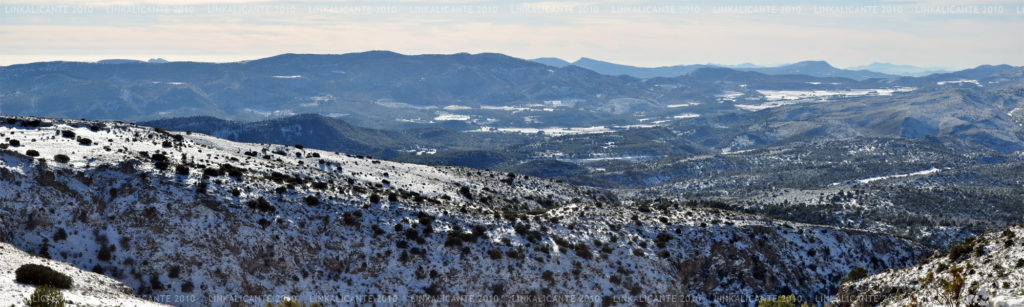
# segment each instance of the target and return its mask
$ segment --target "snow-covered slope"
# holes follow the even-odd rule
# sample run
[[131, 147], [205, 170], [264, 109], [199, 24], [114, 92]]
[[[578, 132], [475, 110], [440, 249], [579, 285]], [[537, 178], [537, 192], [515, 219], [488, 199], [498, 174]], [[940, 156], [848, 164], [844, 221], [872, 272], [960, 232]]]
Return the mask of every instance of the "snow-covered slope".
[[0, 137], [7, 146], [0, 154], [0, 239], [30, 251], [45, 251], [54, 258], [113, 277], [136, 289], [136, 293], [173, 305], [222, 305], [238, 301], [261, 304], [285, 296], [328, 303], [365, 302], [370, 299], [401, 303], [456, 300], [465, 302], [543, 300], [562, 302], [626, 302], [639, 299], [657, 302], [699, 301], [698, 305], [734, 305], [764, 295], [794, 293], [807, 298], [833, 294], [843, 276], [854, 267], [865, 267], [871, 272], [914, 264], [931, 251], [916, 243], [873, 232], [791, 223], [738, 213], [676, 205], [633, 206], [621, 204], [608, 192], [519, 175], [463, 168], [414, 165], [278, 145], [237, 143], [197, 134], [177, 133], [120, 123], [0, 117]]
[[72, 278], [74, 284], [71, 289], [60, 290], [68, 306], [165, 306], [132, 296], [132, 289], [120, 282], [103, 275], [84, 271], [66, 263], [34, 256], [20, 250], [9, 244], [0, 242], [0, 303], [17, 305], [28, 300], [37, 287], [15, 282], [15, 271], [24, 264], [36, 264], [43, 265]]
[[936, 254], [925, 263], [911, 267], [886, 271], [842, 286], [837, 299], [840, 306], [847, 306], [863, 304], [890, 306], [1024, 306], [1024, 226], [1017, 225], [1000, 232], [989, 233], [953, 247], [949, 254]]

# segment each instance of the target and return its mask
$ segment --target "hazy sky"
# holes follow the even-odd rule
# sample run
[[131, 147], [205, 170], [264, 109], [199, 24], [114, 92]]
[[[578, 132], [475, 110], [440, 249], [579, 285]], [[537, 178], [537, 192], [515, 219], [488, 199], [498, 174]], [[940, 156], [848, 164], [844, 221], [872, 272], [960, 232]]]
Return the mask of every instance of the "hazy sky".
[[705, 63], [736, 64], [747, 62], [758, 64], [779, 64], [807, 60], [826, 60], [839, 68], [885, 62], [931, 67], [962, 68], [985, 64], [1024, 65], [1024, 0], [956, 1], [843, 1], [829, 0], [783, 1], [750, 0], [702, 1], [494, 1], [452, 0], [431, 2], [411, 0], [371, 1], [129, 0], [0, 0], [0, 65], [49, 60], [92, 60], [116, 58], [216, 61], [235, 61], [288, 53], [342, 53], [372, 50], [390, 50], [407, 54], [472, 52], [498, 52], [522, 58], [559, 57], [570, 61], [583, 57], [641, 66]]

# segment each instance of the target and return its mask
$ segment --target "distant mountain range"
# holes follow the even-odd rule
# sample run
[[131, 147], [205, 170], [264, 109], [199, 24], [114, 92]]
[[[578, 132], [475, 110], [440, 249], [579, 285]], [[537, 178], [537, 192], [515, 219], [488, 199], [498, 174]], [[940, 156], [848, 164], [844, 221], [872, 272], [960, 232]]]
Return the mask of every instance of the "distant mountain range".
[[[606, 75], [624, 75], [639, 78], [674, 77], [686, 75], [700, 68], [729, 68], [737, 70], [757, 72], [772, 75], [784, 75], [788, 74], [813, 76], [818, 77], [838, 77], [856, 80], [863, 80], [873, 78], [892, 78], [910, 74], [899, 73], [913, 70], [913, 66], [885, 66], [875, 63], [873, 67], [884, 68], [887, 72], [881, 72], [866, 68], [848, 69], [842, 69], [836, 68], [824, 61], [806, 61], [774, 67], [757, 66], [749, 63], [737, 65], [700, 64], [653, 67], [640, 67], [618, 64], [584, 57], [572, 63], [556, 58], [539, 58], [532, 61], [555, 67], [578, 66]], [[913, 75], [920, 76], [926, 69], [917, 69]]]
[[[739, 112], [805, 100], [844, 99], [866, 95], [887, 95], [899, 87], [921, 89], [955, 86], [996, 86], [1016, 81], [1021, 69], [1005, 65], [984, 66], [957, 72], [915, 77], [896, 77], [868, 72], [837, 69], [824, 62], [805, 62], [777, 67], [736, 66], [732, 68], [709, 65], [658, 68], [665, 77], [639, 78], [620, 73], [629, 67], [582, 58], [577, 64], [557, 67], [498, 54], [403, 55], [384, 50], [336, 55], [288, 54], [238, 63], [151, 62], [112, 60], [101, 63], [47, 62], [0, 67], [0, 114], [128, 121], [144, 121], [177, 117], [206, 116], [243, 121], [266, 120], [300, 114], [315, 114], [344, 120], [354, 126], [395, 130], [440, 127], [459, 131], [497, 128], [620, 127]], [[634, 68], [630, 74], [652, 73], [647, 69]], [[562, 65], [548, 58], [546, 62]]]
[[944, 73], [948, 73], [948, 70], [936, 68], [927, 68], [908, 65], [900, 65], [888, 63], [882, 63], [876, 62], [868, 65], [851, 67], [847, 69], [856, 70], [865, 70], [889, 74], [896, 75], [918, 77], [933, 74]]

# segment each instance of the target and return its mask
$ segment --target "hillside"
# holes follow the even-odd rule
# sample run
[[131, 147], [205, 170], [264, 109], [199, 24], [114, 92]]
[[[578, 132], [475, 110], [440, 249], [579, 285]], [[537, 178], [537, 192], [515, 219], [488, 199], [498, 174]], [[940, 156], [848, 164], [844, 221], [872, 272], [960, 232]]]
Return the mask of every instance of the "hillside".
[[686, 204], [622, 203], [610, 192], [521, 175], [460, 168], [405, 164], [289, 146], [232, 142], [206, 135], [171, 132], [124, 123], [4, 117], [0, 125], [0, 135], [5, 142], [0, 154], [0, 215], [0, 239], [28, 251], [46, 250], [53, 258], [118, 279], [136, 290], [137, 295], [191, 294], [203, 305], [223, 305], [235, 301], [261, 304], [267, 295], [290, 296], [309, 302], [420, 302], [452, 299], [452, 295], [473, 300], [553, 299], [566, 302], [630, 303], [639, 300], [716, 305], [755, 300], [758, 295], [793, 294], [809, 297], [834, 294], [843, 276], [858, 266], [873, 272], [912, 265], [932, 251], [913, 242], [873, 232], [789, 222]]
[[999, 232], [988, 233], [971, 240], [967, 240], [953, 247], [947, 255], [934, 255], [925, 263], [902, 269], [890, 270], [849, 283], [843, 284], [836, 298], [840, 306], [860, 305], [865, 304], [887, 306], [905, 306], [909, 305], [926, 306], [946, 305], [951, 306], [1024, 306], [1024, 226], [1016, 225]]
[[343, 120], [314, 114], [303, 114], [267, 120], [249, 122], [231, 121], [210, 117], [194, 117], [163, 119], [138, 123], [142, 125], [170, 130], [196, 132], [240, 142], [290, 144], [300, 144], [306, 147], [388, 159], [406, 155], [415, 156], [439, 151], [465, 148], [474, 149], [498, 149], [506, 145], [525, 141], [532, 138], [528, 135], [514, 134], [491, 134], [469, 133], [441, 127], [427, 127], [396, 130], [386, 130], [358, 127], [349, 124]]
[[167, 306], [132, 296], [133, 289], [116, 280], [101, 274], [85, 271], [67, 263], [43, 258], [26, 253], [7, 243], [0, 242], [0, 302], [7, 304], [21, 303], [29, 299], [36, 286], [17, 283], [15, 273], [18, 268], [26, 264], [34, 264], [43, 265], [72, 278], [74, 284], [71, 289], [61, 290], [64, 299], [68, 306], [94, 306], [98, 307], [119, 306]]

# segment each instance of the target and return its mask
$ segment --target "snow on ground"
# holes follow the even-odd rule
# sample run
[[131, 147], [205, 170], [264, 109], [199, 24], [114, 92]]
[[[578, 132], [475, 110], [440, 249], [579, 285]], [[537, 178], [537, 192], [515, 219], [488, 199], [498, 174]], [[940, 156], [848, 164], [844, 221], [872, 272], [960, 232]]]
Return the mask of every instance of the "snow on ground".
[[701, 116], [699, 114], [687, 113], [686, 113], [685, 114], [681, 114], [673, 116], [673, 119], [681, 119], [696, 118]]
[[908, 87], [898, 87], [894, 88], [864, 89], [836, 90], [757, 90], [760, 94], [764, 95], [766, 101], [790, 100], [797, 100], [816, 99], [832, 97], [850, 97], [874, 95], [875, 96], [890, 96], [894, 93], [912, 91], [916, 88]]
[[909, 305], [928, 306], [1024, 306], [1024, 226], [1016, 225], [1004, 230], [985, 234], [963, 247], [957, 255], [939, 254], [932, 257], [925, 263], [902, 269], [889, 270], [843, 286], [834, 302], [855, 303], [864, 303], [883, 306], [905, 306]]
[[[619, 203], [611, 193], [527, 176], [462, 168], [406, 164], [290, 146], [233, 142], [205, 135], [169, 132], [127, 124], [48, 119], [46, 125], [26, 126], [27, 119], [0, 118], [0, 137], [21, 142], [0, 152], [0, 239], [27, 250], [36, 250], [59, 229], [67, 230], [69, 239], [49, 241], [48, 252], [56, 259], [115, 276], [144, 295], [180, 295], [189, 284], [203, 303], [175, 305], [225, 305], [242, 295], [286, 295], [330, 303], [346, 296], [378, 295], [406, 305], [431, 293], [473, 295], [578, 295], [586, 303], [598, 303], [606, 298], [627, 300], [664, 294], [700, 300], [708, 305], [732, 305], [710, 299], [729, 294], [748, 300], [780, 291], [783, 285], [763, 280], [806, 280], [814, 282], [785, 284], [787, 290], [805, 296], [826, 295], [852, 267], [862, 266], [874, 271], [913, 264], [929, 250], [915, 243], [872, 232], [785, 222], [745, 214], [673, 204], [642, 206]], [[240, 175], [206, 174], [227, 164], [242, 168]], [[156, 154], [160, 153], [172, 164], [165, 170], [157, 169]], [[69, 156], [67, 163], [55, 161], [58, 154]], [[254, 202], [263, 197], [269, 209]], [[100, 259], [105, 247], [111, 259]], [[170, 274], [175, 266], [182, 267], [180, 274]], [[175, 166], [188, 166], [181, 175]], [[309, 205], [310, 196], [320, 203]]]
[[434, 120], [439, 121], [467, 121], [471, 119], [472, 118], [468, 115], [463, 115], [447, 113], [439, 113], [434, 119]]
[[978, 86], [982, 86], [977, 80], [961, 79], [957, 80], [943, 81], [939, 81], [935, 83], [938, 85], [955, 84], [959, 85], [962, 84], [973, 84]]
[[760, 104], [739, 104], [734, 106], [738, 108], [750, 111], [755, 111], [784, 106], [798, 103], [811, 102], [825, 102], [832, 98], [843, 98], [863, 96], [890, 96], [896, 93], [914, 91], [916, 88], [911, 87], [898, 87], [894, 88], [866, 89], [836, 90], [756, 90], [764, 96], [764, 102]]
[[1022, 114], [1024, 114], [1024, 108], [1021, 108], [1017, 107], [1019, 108], [1014, 108], [1014, 109], [1007, 113], [1007, 115], [1012, 117], [1015, 116], [1019, 116]]
[[930, 169], [916, 172], [905, 174], [900, 174], [884, 176], [874, 177], [863, 179], [856, 180], [859, 184], [864, 184], [876, 181], [897, 178], [901, 178], [905, 177], [914, 176], [928, 175], [936, 173], [942, 170], [949, 169], [947, 168], [942, 169], [934, 168]]
[[15, 304], [27, 301], [36, 288], [32, 285], [21, 284], [15, 281], [15, 271], [24, 264], [37, 264], [46, 266], [72, 278], [73, 286], [69, 289], [60, 290], [68, 306], [167, 306], [131, 296], [132, 289], [118, 281], [103, 275], [85, 271], [63, 262], [33, 256], [9, 244], [0, 242], [0, 305]]
[[453, 111], [462, 110], [468, 110], [473, 109], [472, 107], [460, 105], [449, 105], [442, 108], [445, 110]]
[[576, 134], [596, 134], [609, 133], [615, 131], [604, 126], [580, 127], [559, 127], [537, 128], [496, 127], [491, 127], [483, 126], [476, 130], [472, 130], [467, 132], [490, 132], [513, 133], [533, 134], [542, 133], [549, 136], [578, 135]]

